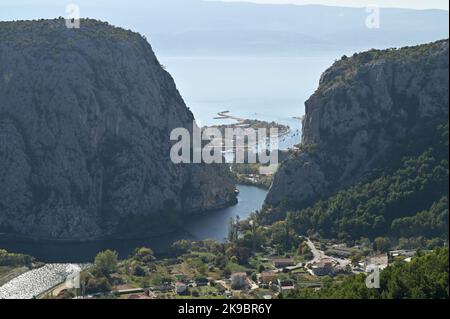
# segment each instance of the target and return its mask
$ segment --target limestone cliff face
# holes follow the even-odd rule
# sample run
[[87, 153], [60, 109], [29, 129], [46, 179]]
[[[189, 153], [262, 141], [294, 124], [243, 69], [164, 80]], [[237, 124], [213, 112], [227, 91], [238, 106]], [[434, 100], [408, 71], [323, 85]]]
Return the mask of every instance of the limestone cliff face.
[[151, 232], [164, 230], [168, 223], [165, 219], [168, 214], [172, 218], [224, 207], [235, 201], [235, 185], [226, 168], [219, 165], [175, 165], [170, 160], [170, 131], [176, 127], [192, 128], [193, 115], [186, 107], [171, 77], [161, 66], [147, 41], [138, 34], [91, 20], [81, 20], [81, 29], [66, 29], [64, 19], [0, 23], [0, 231], [38, 238], [59, 239], [93, 239], [117, 234], [133, 236], [135, 231]]
[[318, 89], [306, 103], [306, 115], [303, 122], [303, 135], [301, 151], [281, 165], [265, 203], [273, 205], [285, 202], [297, 205], [328, 195], [343, 187], [353, 184], [376, 167], [390, 155], [395, 154], [402, 147], [403, 143], [414, 143], [413, 139], [427, 127], [431, 127], [448, 119], [449, 99], [449, 55], [448, 40], [425, 45], [394, 50], [379, 51], [375, 50], [355, 55], [350, 58], [345, 57], [336, 63], [323, 74]]

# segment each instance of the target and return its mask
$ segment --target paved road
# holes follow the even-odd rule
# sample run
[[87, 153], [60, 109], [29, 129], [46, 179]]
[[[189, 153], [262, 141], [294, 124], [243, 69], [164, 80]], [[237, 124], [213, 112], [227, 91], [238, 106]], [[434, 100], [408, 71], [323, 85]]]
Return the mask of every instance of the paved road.
[[331, 259], [338, 263], [341, 267], [346, 267], [346, 266], [351, 264], [351, 261], [347, 259], [343, 259], [334, 257], [328, 256], [322, 251], [316, 248], [313, 242], [308, 238], [307, 239], [307, 243], [309, 248], [310, 248], [313, 255], [313, 260], [308, 263], [317, 263], [321, 260], [325, 258]]
[[327, 257], [323, 251], [317, 249], [312, 241], [308, 238], [307, 239], [307, 244], [311, 251], [313, 255], [313, 260], [312, 260], [308, 263], [317, 263], [324, 258]]

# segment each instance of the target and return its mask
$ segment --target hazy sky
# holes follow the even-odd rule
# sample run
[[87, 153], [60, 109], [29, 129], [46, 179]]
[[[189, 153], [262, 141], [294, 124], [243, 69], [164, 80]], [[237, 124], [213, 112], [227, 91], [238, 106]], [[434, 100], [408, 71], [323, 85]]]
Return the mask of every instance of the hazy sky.
[[[265, 3], [276, 4], [284, 3], [291, 4], [318, 4], [338, 6], [352, 6], [359, 7], [369, 5], [377, 5], [381, 7], [398, 7], [402, 8], [425, 9], [440, 9], [449, 10], [449, 4], [448, 0], [245, 0], [245, 2]], [[241, 2], [244, 0], [221, 0], [224, 1]]]
[[[242, 2], [271, 3], [269, 4], [319, 4], [337, 6], [347, 6], [360, 7], [368, 5], [377, 5], [381, 7], [399, 7], [403, 8], [426, 9], [435, 8], [449, 10], [449, 4], [448, 0], [205, 0], [208, 1], [219, 1]], [[43, 4], [56, 2], [66, 4], [73, 3], [77, 4], [77, 0], [66, 0], [62, 1], [46, 0], [0, 0], [0, 8], [2, 5], [12, 7], [19, 4], [31, 4], [35, 5], [39, 3]], [[93, 3], [108, 3], [108, 1], [98, 0], [93, 1]], [[117, 2], [126, 4], [126, 0]], [[144, 2], [153, 0], [141, 0]]]

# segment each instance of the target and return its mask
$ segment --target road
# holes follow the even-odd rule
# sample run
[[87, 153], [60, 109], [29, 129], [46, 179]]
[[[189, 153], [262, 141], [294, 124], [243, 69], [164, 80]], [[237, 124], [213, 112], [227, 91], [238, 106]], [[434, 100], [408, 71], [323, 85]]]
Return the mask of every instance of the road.
[[313, 259], [308, 263], [317, 263], [321, 261], [322, 259], [327, 257], [323, 251], [317, 249], [312, 241], [308, 238], [306, 238], [307, 240], [307, 244], [310, 249], [312, 254], [313, 254]]
[[313, 255], [313, 259], [308, 263], [314, 264], [319, 262], [323, 259], [325, 258], [334, 260], [337, 263], [343, 268], [351, 264], [351, 261], [347, 259], [343, 259], [334, 257], [328, 256], [322, 251], [316, 248], [313, 242], [308, 238], [306, 238], [307, 240], [308, 247], [309, 247]]

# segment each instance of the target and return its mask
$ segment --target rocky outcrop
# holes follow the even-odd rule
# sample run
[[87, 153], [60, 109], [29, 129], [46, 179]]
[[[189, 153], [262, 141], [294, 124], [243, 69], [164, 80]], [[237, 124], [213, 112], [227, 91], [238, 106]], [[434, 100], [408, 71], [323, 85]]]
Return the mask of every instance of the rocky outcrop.
[[325, 72], [322, 77], [318, 89], [306, 103], [306, 115], [303, 121], [303, 134], [301, 150], [281, 165], [266, 200], [268, 205], [276, 205], [284, 202], [291, 205], [301, 206], [320, 197], [327, 196], [348, 185], [353, 185], [382, 164], [387, 166], [393, 155], [402, 156], [406, 145], [417, 143], [425, 134], [427, 127], [432, 128], [448, 119], [449, 97], [449, 55], [448, 40], [419, 46], [380, 51], [376, 50], [354, 55], [350, 58], [344, 57]]
[[185, 105], [171, 77], [159, 63], [147, 41], [138, 34], [91, 20], [81, 20], [81, 29], [66, 29], [64, 19], [0, 23], [0, 231], [37, 238], [54, 239], [93, 239], [120, 234], [134, 236], [138, 232], [152, 233], [166, 230], [169, 226], [168, 215], [172, 219], [224, 207], [235, 202], [235, 186], [227, 168], [221, 165], [191, 164], [175, 165], [170, 160], [170, 133], [173, 128], [184, 127], [192, 130], [193, 115]]

